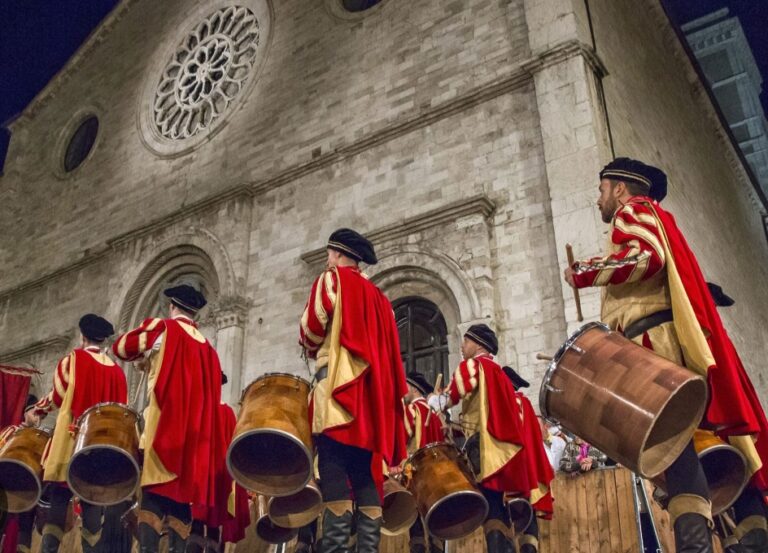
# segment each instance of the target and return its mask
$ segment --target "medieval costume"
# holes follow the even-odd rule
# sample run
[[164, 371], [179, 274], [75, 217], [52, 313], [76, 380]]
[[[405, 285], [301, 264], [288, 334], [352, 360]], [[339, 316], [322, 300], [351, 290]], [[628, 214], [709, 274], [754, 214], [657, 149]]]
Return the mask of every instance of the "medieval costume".
[[486, 351], [463, 361], [455, 371], [447, 389], [448, 405], [462, 404], [461, 422], [468, 436], [465, 448], [482, 492], [489, 504], [488, 516], [484, 525], [488, 552], [514, 552], [509, 514], [504, 503], [504, 493], [527, 493], [536, 487], [525, 470], [520, 470], [525, 434], [521, 426], [521, 414], [513, 386], [493, 357], [498, 351], [498, 342], [495, 334], [486, 324], [472, 325], [464, 336], [479, 345]]
[[169, 527], [169, 553], [183, 552], [191, 525], [191, 505], [205, 509], [216, 509], [216, 487], [211, 476], [220, 463], [220, 450], [215, 446], [221, 442], [220, 429], [221, 368], [217, 352], [200, 332], [192, 317], [207, 303], [202, 294], [189, 285], [182, 285], [164, 290], [177, 314], [170, 319], [148, 318], [139, 327], [121, 336], [113, 345], [113, 351], [121, 360], [134, 361], [145, 355], [149, 358], [148, 389], [149, 403], [144, 412], [145, 425], [140, 444], [145, 454], [141, 479], [142, 497], [139, 515], [139, 539], [142, 553], [156, 551], [164, 523]]
[[534, 516], [530, 524], [519, 537], [520, 553], [536, 553], [538, 549], [538, 542], [539, 532], [537, 518], [551, 519], [553, 512], [553, 500], [551, 492], [551, 482], [554, 478], [554, 474], [544, 447], [544, 443], [539, 423], [530, 400], [519, 391], [522, 388], [529, 387], [529, 383], [510, 367], [506, 366], [502, 369], [513, 385], [521, 419], [520, 420], [525, 441], [525, 446], [514, 462], [518, 463], [519, 469], [525, 471], [528, 475], [528, 481], [536, 486], [526, 492], [519, 494], [529, 501], [534, 511]]
[[[741, 450], [749, 463], [754, 485], [763, 490], [768, 483], [768, 437], [760, 404], [748, 376], [739, 362], [734, 348], [724, 329], [697, 261], [672, 216], [658, 204], [666, 196], [667, 176], [659, 169], [628, 158], [618, 158], [602, 170], [600, 178], [636, 185], [646, 192], [632, 197], [615, 211], [611, 224], [608, 256], [575, 263], [573, 280], [575, 287], [603, 286], [602, 319], [608, 326], [656, 353], [705, 377], [709, 386], [709, 402], [702, 425]], [[711, 551], [711, 509], [706, 481], [694, 448], [691, 443], [665, 473], [670, 499], [669, 507], [679, 551]]]
[[351, 496], [356, 500], [358, 550], [367, 553], [378, 550], [381, 521], [381, 501], [379, 487], [383, 480], [382, 460], [389, 466], [397, 465], [406, 455], [402, 402], [407, 390], [400, 355], [398, 333], [391, 304], [384, 294], [360, 272], [357, 263], [375, 264], [377, 260], [371, 243], [355, 231], [340, 228], [329, 238], [328, 249], [342, 254], [352, 261], [351, 265], [333, 267], [323, 272], [314, 282], [300, 324], [300, 342], [308, 357], [316, 360], [315, 384], [311, 396], [310, 409], [313, 433], [316, 437], [320, 486], [325, 506], [323, 516], [323, 551], [346, 551], [353, 515]]
[[[91, 345], [75, 349], [58, 363], [54, 376], [54, 383], [52, 391], [35, 405], [35, 413], [42, 418], [58, 407], [58, 414], [54, 431], [43, 456], [43, 479], [49, 486], [48, 490], [51, 506], [48, 519], [44, 527], [41, 548], [41, 553], [53, 553], [58, 551], [63, 534], [68, 505], [73, 495], [66, 483], [68, 468], [75, 446], [75, 439], [72, 430], [79, 417], [88, 409], [97, 404], [107, 402], [127, 403], [127, 383], [122, 369], [98, 346], [115, 332], [110, 323], [97, 315], [87, 314], [80, 319], [79, 326], [82, 336]], [[82, 513], [82, 544], [84, 552], [95, 551], [102, 534], [103, 508], [81, 501]]]

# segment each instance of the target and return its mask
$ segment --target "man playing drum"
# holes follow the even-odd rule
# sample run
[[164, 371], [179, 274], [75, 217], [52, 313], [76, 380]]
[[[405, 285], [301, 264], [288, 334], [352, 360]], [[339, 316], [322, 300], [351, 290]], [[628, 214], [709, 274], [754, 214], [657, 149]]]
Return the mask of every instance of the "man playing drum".
[[142, 492], [138, 528], [140, 553], [156, 553], [164, 523], [168, 526], [169, 553], [183, 553], [190, 532], [192, 504], [205, 509], [214, 509], [216, 498], [211, 475], [222, 461], [216, 457], [219, 452], [213, 445], [220, 442], [218, 416], [221, 393], [221, 370], [218, 355], [212, 346], [200, 332], [194, 320], [196, 313], [207, 304], [204, 296], [192, 286], [182, 285], [164, 290], [164, 294], [169, 300], [169, 319], [148, 318], [137, 328], [121, 336], [113, 345], [113, 351], [121, 360], [134, 361], [146, 355], [149, 359], [148, 388], [149, 403], [144, 413], [145, 424], [142, 439], [144, 458], [141, 480]]
[[[573, 287], [603, 286], [602, 319], [610, 328], [622, 332], [626, 337], [668, 359], [707, 378], [710, 400], [702, 425], [741, 450], [750, 464], [753, 486], [764, 491], [768, 486], [768, 437], [760, 404], [749, 378], [737, 359], [734, 348], [722, 325], [696, 259], [671, 215], [658, 204], [666, 196], [667, 176], [659, 169], [628, 158], [618, 158], [601, 170], [598, 205], [604, 222], [610, 224], [609, 255], [578, 262], [565, 270], [565, 280]], [[706, 480], [692, 442], [665, 473], [670, 499], [669, 507], [678, 553], [711, 552], [711, 508]], [[768, 544], [764, 542], [753, 551], [765, 551]]]
[[311, 395], [310, 413], [318, 456], [318, 469], [324, 504], [321, 552], [332, 553], [347, 551], [353, 515], [352, 495], [357, 509], [357, 548], [360, 553], [372, 553], [378, 550], [382, 517], [380, 493], [377, 485], [383, 480], [382, 460], [390, 467], [399, 464], [406, 454], [402, 401], [407, 391], [400, 355], [398, 333], [391, 304], [383, 293], [360, 272], [359, 263], [375, 264], [377, 260], [372, 243], [357, 232], [342, 228], [331, 234], [327, 247], [327, 268], [314, 282], [300, 325], [300, 343], [309, 357], [316, 359], [315, 385]]
[[[44, 482], [48, 482], [51, 506], [48, 519], [43, 529], [41, 553], [56, 553], [63, 538], [68, 506], [73, 494], [67, 486], [67, 468], [75, 446], [72, 427], [86, 410], [99, 403], [108, 402], [127, 403], [127, 386], [124, 372], [106, 353], [101, 347], [106, 339], [114, 334], [114, 328], [106, 319], [93, 314], [86, 314], [80, 320], [81, 345], [61, 360], [55, 369], [53, 390], [35, 405], [35, 414], [42, 418], [55, 408], [59, 409], [54, 431], [44, 456]], [[85, 553], [95, 551], [102, 532], [103, 508], [81, 501], [82, 513], [82, 548]]]
[[519, 469], [525, 437], [520, 423], [521, 417], [513, 386], [493, 357], [498, 351], [498, 342], [495, 334], [486, 324], [478, 324], [470, 327], [465, 334], [461, 346], [463, 360], [454, 373], [445, 393], [447, 397], [445, 408], [462, 403], [461, 420], [468, 436], [466, 448], [478, 482], [489, 506], [489, 511], [484, 527], [488, 553], [512, 553], [516, 549], [511, 535], [511, 521], [504, 503], [504, 492], [526, 492], [532, 488], [527, 472]]
[[530, 481], [535, 485], [528, 493], [522, 495], [530, 502], [534, 512], [531, 522], [518, 539], [520, 546], [520, 553], [536, 553], [538, 549], [538, 542], [539, 532], [537, 518], [551, 519], [553, 512], [553, 500], [551, 492], [551, 482], [554, 477], [554, 473], [546, 452], [538, 418], [529, 399], [518, 390], [531, 386], [528, 382], [513, 369], [505, 365], [502, 369], [513, 385], [521, 417], [521, 423], [525, 439], [525, 447], [519, 456]]
[[[424, 376], [416, 372], [410, 372], [406, 377], [408, 392], [404, 400], [404, 416], [405, 428], [408, 439], [407, 450], [409, 455], [421, 448], [431, 443], [444, 441], [441, 418], [430, 408], [425, 397], [433, 393], [434, 389]], [[423, 524], [419, 516], [409, 530], [411, 553], [424, 553], [426, 549], [425, 538], [429, 540], [430, 551], [437, 552], [443, 552], [443, 544], [425, 534]]]

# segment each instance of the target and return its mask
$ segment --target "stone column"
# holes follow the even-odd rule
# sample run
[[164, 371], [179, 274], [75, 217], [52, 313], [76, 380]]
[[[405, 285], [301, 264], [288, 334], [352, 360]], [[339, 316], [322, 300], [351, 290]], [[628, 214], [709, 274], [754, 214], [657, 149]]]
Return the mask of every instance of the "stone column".
[[245, 326], [247, 314], [247, 301], [243, 298], [222, 298], [213, 314], [216, 324], [216, 347], [220, 360], [222, 369], [227, 376], [228, 382], [222, 389], [222, 400], [234, 407], [239, 401], [242, 388], [241, 376], [243, 371], [243, 353]]

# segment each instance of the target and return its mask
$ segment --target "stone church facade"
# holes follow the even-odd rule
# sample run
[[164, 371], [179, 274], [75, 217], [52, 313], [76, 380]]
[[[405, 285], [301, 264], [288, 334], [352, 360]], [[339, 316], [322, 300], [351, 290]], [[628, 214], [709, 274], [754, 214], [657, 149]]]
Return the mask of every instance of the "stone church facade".
[[[297, 344], [298, 322], [311, 281], [323, 267], [325, 239], [338, 226], [351, 226], [372, 237], [382, 262], [365, 271], [394, 301], [408, 366], [433, 375], [456, 367], [461, 333], [470, 324], [487, 320], [500, 334], [500, 360], [517, 367], [536, 389], [546, 367], [535, 354], [553, 352], [578, 325], [571, 291], [561, 283], [567, 242], [579, 257], [601, 252], [606, 230], [595, 207], [598, 171], [616, 152], [663, 166], [670, 176], [670, 193], [665, 205], [676, 214], [709, 279], [721, 283], [737, 304], [722, 314], [762, 398], [768, 397], [768, 252], [766, 208], [658, 0], [595, 2], [576, 0], [383, 0], [366, 11], [348, 11], [341, 0], [123, 0], [64, 68], [12, 124], [12, 139], [0, 187], [0, 361], [35, 366], [47, 373], [34, 384], [37, 394], [46, 392], [56, 360], [75, 344], [77, 318], [88, 311], [106, 315], [122, 332], [163, 309], [159, 294], [168, 283], [190, 282], [204, 289], [211, 303], [201, 314], [202, 331], [215, 343], [229, 378], [223, 399], [235, 405], [248, 382], [269, 371], [309, 375]], [[599, 316], [599, 294], [592, 290], [581, 298], [587, 319]]]

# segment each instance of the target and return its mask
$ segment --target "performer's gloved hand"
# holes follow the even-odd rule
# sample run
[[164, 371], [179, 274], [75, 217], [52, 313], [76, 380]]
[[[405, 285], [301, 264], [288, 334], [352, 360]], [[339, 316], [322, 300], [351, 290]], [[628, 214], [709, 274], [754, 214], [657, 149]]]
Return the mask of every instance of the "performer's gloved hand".
[[440, 412], [444, 411], [451, 406], [450, 402], [450, 398], [448, 393], [442, 393], [440, 394], [431, 394], [428, 398], [428, 404], [433, 411]]

